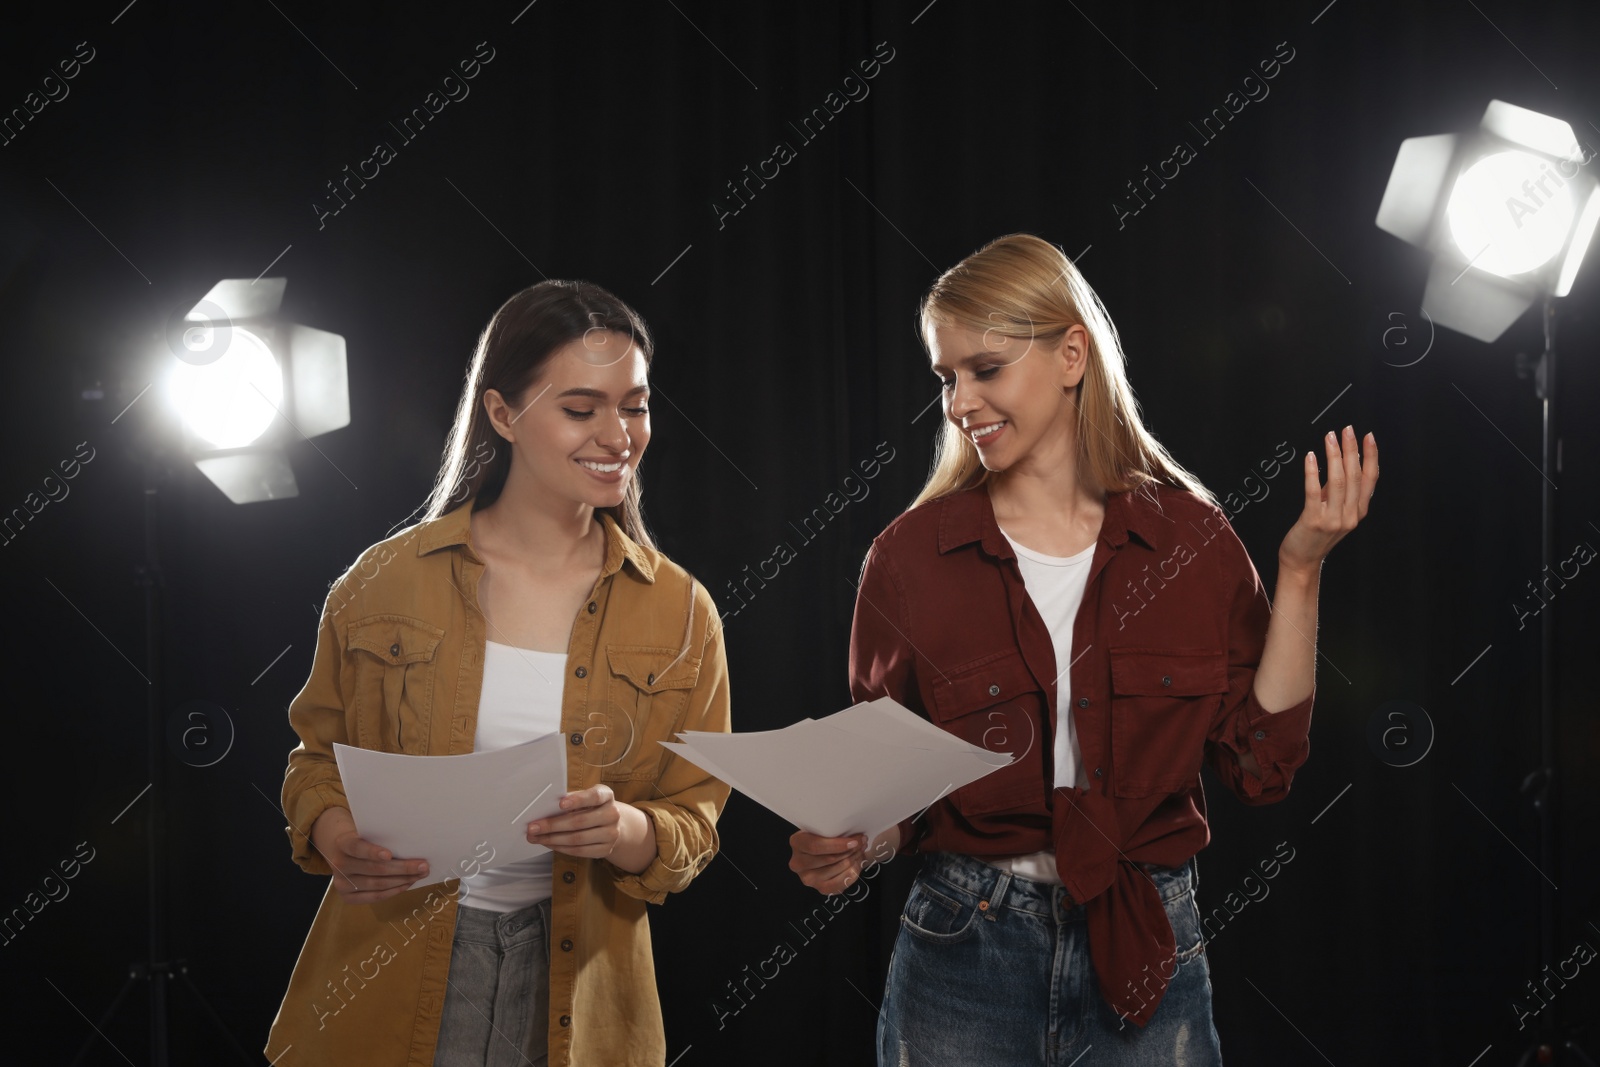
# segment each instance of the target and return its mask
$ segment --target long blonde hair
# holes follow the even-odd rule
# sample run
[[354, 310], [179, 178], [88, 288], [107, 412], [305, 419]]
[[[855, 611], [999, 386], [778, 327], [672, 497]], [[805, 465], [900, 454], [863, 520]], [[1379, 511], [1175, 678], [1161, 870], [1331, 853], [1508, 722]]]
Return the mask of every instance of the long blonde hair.
[[[925, 347], [936, 327], [955, 326], [1048, 344], [1060, 338], [1071, 326], [1081, 324], [1089, 334], [1086, 368], [1078, 388], [1077, 467], [1092, 488], [1112, 492], [1146, 489], [1155, 482], [1187, 490], [1214, 505], [1217, 500], [1196, 476], [1178, 463], [1142, 425], [1137, 400], [1128, 381], [1119, 335], [1098, 295], [1062, 250], [1035, 235], [1018, 233], [996, 238], [939, 276], [919, 306], [919, 326]], [[971, 440], [946, 418], [939, 436], [932, 470], [911, 507], [989, 482], [990, 475]]]

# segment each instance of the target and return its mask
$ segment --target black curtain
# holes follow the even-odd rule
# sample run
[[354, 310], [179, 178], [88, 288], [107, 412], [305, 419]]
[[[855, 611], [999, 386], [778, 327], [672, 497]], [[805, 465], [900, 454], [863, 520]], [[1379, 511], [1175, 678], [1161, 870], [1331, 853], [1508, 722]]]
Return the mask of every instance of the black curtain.
[[[1540, 350], [1536, 312], [1490, 346], [1427, 325], [1418, 310], [1428, 258], [1372, 224], [1401, 139], [1472, 128], [1495, 97], [1559, 117], [1600, 148], [1595, 4], [1224, 4], [1177, 7], [938, 0], [879, 4], [539, 3], [185, 6], [113, 3], [7, 14], [0, 109], [20, 108], [0, 150], [0, 344], [4, 345], [2, 514], [26, 511], [0, 544], [12, 751], [1, 913], [46, 898], [46, 878], [81, 847], [94, 857], [5, 939], [9, 1045], [30, 1062], [66, 1062], [144, 950], [144, 754], [142, 462], [171, 420], [139, 370], [170, 322], [220, 278], [287, 276], [287, 315], [348, 338], [352, 425], [291, 448], [297, 498], [235, 507], [178, 456], [158, 482], [168, 704], [215, 702], [232, 747], [209, 767], [173, 753], [161, 819], [171, 838], [172, 948], [250, 1055], [257, 1057], [324, 885], [291, 865], [276, 800], [290, 747], [286, 705], [306, 679], [326, 586], [365, 547], [394, 531], [428, 492], [476, 335], [501, 301], [542, 277], [588, 277], [636, 304], [656, 333], [654, 434], [644, 473], [646, 515], [664, 550], [699, 576], [725, 610], [736, 730], [770, 729], [848, 705], [845, 660], [855, 580], [865, 547], [922, 485], [940, 412], [913, 315], [935, 275], [995, 235], [1033, 231], [1072, 255], [1111, 310], [1150, 429], [1221, 496], [1234, 493], [1234, 523], [1270, 590], [1278, 545], [1302, 502], [1296, 468], [1274, 465], [1348, 422], [1378, 435], [1384, 475], [1369, 518], [1325, 564], [1312, 755], [1282, 804], [1247, 809], [1208, 777], [1213, 842], [1199, 857], [1219, 1034], [1229, 1063], [1514, 1063], [1531, 981], [1570, 1019], [1593, 1018], [1600, 996], [1596, 967], [1544, 985], [1536, 949], [1539, 886], [1558, 885], [1558, 960], [1600, 943], [1594, 840], [1600, 734], [1588, 679], [1600, 576], [1576, 561], [1539, 599], [1539, 408], [1513, 354]], [[914, 861], [898, 861], [812, 938], [796, 930], [821, 900], [786, 869], [788, 825], [737, 794], [722, 817], [723, 852], [689, 890], [651, 913], [670, 1058], [681, 1064], [868, 1064], [889, 951]], [[1577, 560], [1600, 544], [1593, 420], [1600, 263], [1589, 262], [1560, 310], [1565, 420], [1557, 557]], [[1560, 618], [1562, 865], [1542, 871], [1523, 776], [1537, 766], [1538, 616]], [[1436, 735], [1420, 763], [1395, 768], [1368, 741], [1373, 717], [1392, 700], [1426, 708]], [[228, 1062], [223, 1040], [181, 988], [172, 993], [180, 1062]], [[89, 1062], [145, 1062], [143, 999], [132, 998]], [[775, 977], [750, 982], [782, 943], [795, 952]]]

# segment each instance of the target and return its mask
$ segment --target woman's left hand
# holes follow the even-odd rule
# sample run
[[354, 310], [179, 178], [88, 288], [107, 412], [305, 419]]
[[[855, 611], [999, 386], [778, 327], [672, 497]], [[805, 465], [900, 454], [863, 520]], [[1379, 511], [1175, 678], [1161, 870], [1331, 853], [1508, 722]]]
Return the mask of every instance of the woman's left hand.
[[529, 822], [527, 830], [527, 841], [567, 855], [596, 859], [609, 857], [622, 836], [623, 806], [616, 803], [611, 786], [600, 784], [593, 787], [564, 795], [559, 802], [564, 814]]
[[1325, 438], [1328, 463], [1327, 484], [1322, 486], [1314, 453], [1308, 453], [1304, 461], [1305, 505], [1301, 514], [1285, 538], [1279, 550], [1280, 566], [1316, 571], [1333, 546], [1366, 517], [1378, 474], [1378, 451], [1374, 435], [1366, 435], [1364, 455], [1358, 451], [1354, 428], [1348, 425], [1343, 432], [1343, 443], [1330, 431]]

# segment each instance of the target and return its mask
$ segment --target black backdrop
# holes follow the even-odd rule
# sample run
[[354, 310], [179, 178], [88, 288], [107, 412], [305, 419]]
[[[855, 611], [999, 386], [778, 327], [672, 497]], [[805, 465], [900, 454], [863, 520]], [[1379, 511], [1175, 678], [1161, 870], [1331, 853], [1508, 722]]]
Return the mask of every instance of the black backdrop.
[[[94, 858], [4, 946], [6, 1060], [65, 1063], [144, 949], [144, 716], [140, 446], [170, 421], [153, 392], [112, 422], [145, 382], [133, 360], [220, 277], [288, 276], [287, 314], [348, 338], [352, 425], [290, 450], [301, 495], [240, 508], [181, 463], [161, 483], [169, 703], [216, 701], [235, 735], [224, 759], [198, 768], [169, 753], [173, 949], [255, 1059], [324, 885], [292, 867], [276, 802], [291, 735], [284, 711], [309, 669], [318, 607], [331, 578], [415, 509], [430, 485], [476, 331], [507, 296], [543, 276], [592, 278], [636, 304], [657, 333], [655, 432], [645, 474], [647, 515], [661, 543], [733, 609], [729, 586], [882, 446], [895, 458], [726, 625], [737, 729], [767, 729], [843, 707], [852, 579], [868, 540], [909, 502], [927, 469], [937, 392], [912, 326], [916, 300], [937, 273], [994, 235], [1030, 230], [1074, 255], [1119, 324], [1150, 427], [1219, 493], [1254, 494], [1233, 522], [1271, 587], [1276, 547], [1299, 509], [1294, 473], [1259, 478], [1281, 441], [1298, 454], [1346, 422], [1378, 434], [1385, 470], [1370, 518], [1326, 563], [1312, 756], [1281, 805], [1248, 810], [1211, 782], [1213, 844], [1201, 854], [1201, 909], [1253, 894], [1210, 945], [1217, 1025], [1230, 1064], [1514, 1062], [1544, 876], [1559, 887], [1558, 959], [1600, 942], [1593, 845], [1600, 745], [1590, 673], [1600, 579], [1584, 566], [1547, 607], [1561, 619], [1564, 862], [1539, 871], [1532, 813], [1516, 787], [1537, 761], [1537, 624], [1517, 622], [1538, 571], [1538, 406], [1511, 357], [1540, 343], [1533, 313], [1489, 347], [1444, 330], [1428, 342], [1417, 311], [1427, 259], [1372, 224], [1400, 139], [1472, 127], [1492, 97], [1560, 116], [1600, 147], [1596, 4], [1066, 5], [941, 0], [877, 5], [646, 3], [188, 6], [114, 0], [5, 15], [0, 107], [68, 89], [0, 145], [0, 342], [4, 349], [2, 509], [35, 506], [59, 462], [94, 452], [72, 482], [0, 547], [11, 737], [1, 909], [20, 907], [82, 842]], [[685, 1065], [868, 1063], [883, 971], [912, 862], [898, 861], [735, 1014], [714, 1006], [819, 900], [786, 870], [788, 826], [736, 794], [723, 817], [724, 852], [689, 890], [651, 913], [670, 1054]], [[1593, 420], [1600, 263], [1590, 262], [1561, 310], [1567, 415], [1557, 549], [1600, 545]], [[1374, 712], [1393, 699], [1425, 707], [1438, 734], [1421, 763], [1390, 767], [1367, 741]], [[494, 55], [411, 142], [390, 129], [465, 58]], [[173, 1023], [182, 1063], [227, 1062], [214, 1029], [179, 989]], [[107, 1027], [92, 1063], [145, 1062], [142, 998]], [[1210, 142], [1192, 129], [1251, 73], [1276, 56], [1278, 72]], [[381, 140], [396, 153], [336, 215], [326, 186]], [[1125, 184], [1155, 169], [1181, 139], [1196, 155], [1134, 214]], [[1555, 993], [1568, 1018], [1594, 1017], [1600, 981], [1591, 965]], [[794, 154], [740, 206], [727, 189], [782, 143]], [[833, 94], [839, 112], [807, 138], [793, 127]], [[1295, 858], [1268, 884], [1245, 879], [1286, 844]], [[42, 80], [76, 52], [90, 58], [67, 83]], [[98, 376], [111, 391], [100, 403], [79, 395]], [[847, 83], [877, 53], [876, 77]]]

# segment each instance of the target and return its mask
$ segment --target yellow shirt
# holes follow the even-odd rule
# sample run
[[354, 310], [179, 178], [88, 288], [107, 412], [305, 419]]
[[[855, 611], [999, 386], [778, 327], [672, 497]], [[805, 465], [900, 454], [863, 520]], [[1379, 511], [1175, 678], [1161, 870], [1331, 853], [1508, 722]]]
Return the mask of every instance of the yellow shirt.
[[[561, 709], [562, 732], [568, 736], [568, 791], [607, 783], [617, 798], [645, 810], [654, 825], [658, 855], [641, 874], [629, 874], [607, 862], [554, 854], [548, 1051], [550, 1067], [663, 1065], [665, 1045], [645, 906], [684, 888], [711, 860], [719, 846], [715, 825], [730, 788], [657, 744], [680, 730], [729, 730], [729, 686], [719, 614], [708, 592], [668, 558], [629, 539], [610, 517], [600, 514], [608, 546], [601, 574], [572, 627]], [[281, 797], [294, 861], [309, 873], [331, 877], [332, 870], [305, 834], [327, 806], [347, 806], [332, 747], [335, 742], [382, 751], [432, 756], [472, 752], [488, 634], [476, 591], [486, 565], [469, 542], [470, 499], [438, 519], [418, 524], [366, 550], [335, 584], [324, 606], [310, 678], [289, 706], [289, 720], [301, 742], [290, 754]], [[447, 985], [460, 881], [457, 876], [368, 905], [345, 904], [330, 879], [263, 1051], [277, 1067], [318, 1064], [431, 1066]]]

